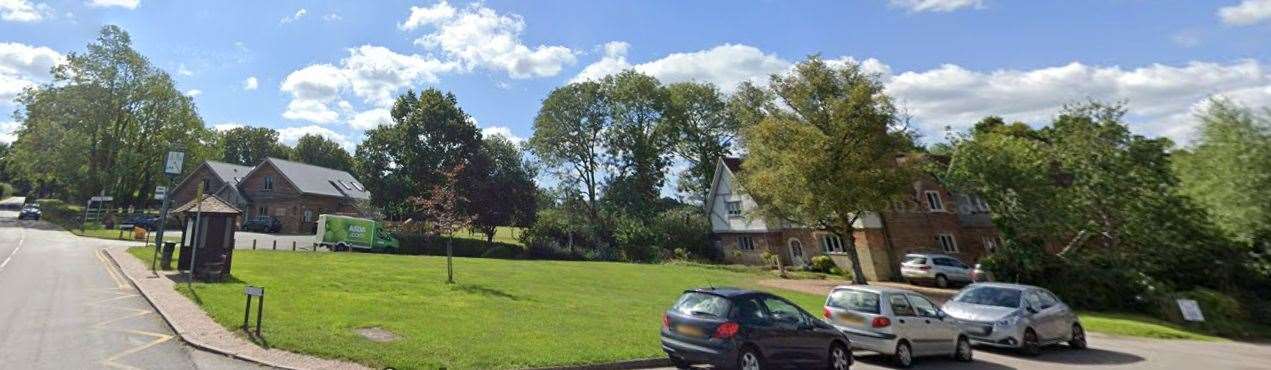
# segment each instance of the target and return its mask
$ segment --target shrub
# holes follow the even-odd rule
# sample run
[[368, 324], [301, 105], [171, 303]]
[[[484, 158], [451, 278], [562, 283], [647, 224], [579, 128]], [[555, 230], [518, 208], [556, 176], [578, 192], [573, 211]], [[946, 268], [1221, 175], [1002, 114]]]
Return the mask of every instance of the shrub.
[[502, 247], [511, 251], [521, 250], [521, 246], [498, 242], [487, 242], [483, 240], [462, 238], [451, 238], [441, 237], [427, 238], [418, 234], [398, 234], [400, 246], [398, 253], [412, 255], [431, 255], [442, 256], [446, 255], [446, 240], [450, 239], [452, 250], [452, 255], [458, 257], [482, 257], [492, 249]]
[[620, 216], [615, 221], [613, 237], [615, 243], [625, 260], [636, 262], [648, 262], [655, 261], [658, 255], [659, 235], [654, 229], [637, 218], [624, 216]]
[[658, 215], [652, 226], [654, 232], [661, 237], [657, 243], [661, 249], [674, 253], [678, 250], [684, 250], [686, 256], [693, 256], [712, 261], [719, 261], [721, 257], [718, 250], [710, 244], [710, 231], [711, 227], [709, 221], [699, 208], [690, 206], [683, 206], [664, 211]]
[[809, 269], [813, 271], [825, 273], [838, 274], [831, 272], [838, 268], [834, 261], [828, 256], [823, 255], [813, 256], [810, 262]]
[[520, 256], [524, 250], [518, 247], [509, 246], [505, 244], [501, 244], [488, 249], [480, 256], [484, 258], [514, 259], [520, 257]]

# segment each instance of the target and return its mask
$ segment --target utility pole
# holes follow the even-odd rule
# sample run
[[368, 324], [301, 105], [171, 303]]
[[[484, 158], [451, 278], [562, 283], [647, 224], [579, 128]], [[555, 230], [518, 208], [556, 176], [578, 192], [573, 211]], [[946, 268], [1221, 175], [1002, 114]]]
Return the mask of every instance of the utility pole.
[[160, 217], [158, 221], [158, 231], [156, 237], [156, 247], [155, 254], [152, 259], [152, 274], [156, 274], [156, 260], [163, 249], [164, 233], [166, 226], [166, 221], [170, 203], [170, 194], [172, 183], [174, 178], [181, 173], [183, 165], [184, 152], [177, 150], [169, 151], [165, 159], [165, 167], [164, 172], [168, 180], [168, 188], [165, 192], [162, 204]]

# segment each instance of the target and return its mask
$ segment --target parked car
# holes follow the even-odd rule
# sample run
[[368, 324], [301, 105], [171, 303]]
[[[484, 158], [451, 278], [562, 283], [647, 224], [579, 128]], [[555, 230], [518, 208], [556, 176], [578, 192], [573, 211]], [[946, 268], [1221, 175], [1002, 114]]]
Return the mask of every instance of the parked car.
[[972, 271], [972, 282], [989, 282], [994, 281], [992, 273], [983, 267], [982, 263], [976, 263]]
[[254, 216], [246, 219], [241, 226], [241, 230], [248, 231], [270, 233], [276, 233], [280, 231], [282, 226], [280, 220], [273, 216]]
[[123, 222], [118, 224], [119, 229], [124, 230], [130, 230], [136, 227], [151, 231], [156, 230], [159, 224], [159, 217], [155, 216], [140, 214], [142, 215], [133, 215], [125, 218]]
[[18, 217], [19, 220], [38, 220], [42, 217], [42, 212], [37, 204], [31, 203], [23, 206], [20, 211]]
[[970, 341], [963, 333], [959, 324], [943, 312], [927, 296], [908, 290], [876, 286], [855, 285], [835, 287], [827, 297], [823, 313], [826, 320], [846, 334], [851, 340], [854, 349], [862, 349], [879, 353], [891, 357], [896, 365], [902, 367], [910, 367], [915, 357], [922, 356], [948, 355], [959, 361], [971, 361], [973, 356]]
[[946, 288], [953, 283], [971, 283], [971, 268], [956, 258], [947, 255], [939, 254], [915, 253], [905, 255], [901, 264], [901, 274], [904, 279], [912, 284], [918, 282], [933, 282], [937, 287]]
[[852, 365], [851, 343], [847, 336], [826, 322], [816, 318], [789, 301], [768, 293], [730, 288], [702, 288], [685, 291], [663, 317], [661, 340], [663, 349], [677, 368], [708, 364], [715, 368], [751, 370], [775, 368], [801, 369], [826, 368], [841, 370], [847, 369]]
[[943, 310], [950, 316], [959, 320], [963, 330], [975, 344], [979, 344], [1018, 349], [1029, 355], [1038, 355], [1043, 346], [1066, 342], [1071, 348], [1082, 349], [1087, 347], [1086, 338], [1083, 327], [1074, 311], [1048, 290], [1035, 286], [1000, 283], [977, 283], [966, 287], [943, 306]]

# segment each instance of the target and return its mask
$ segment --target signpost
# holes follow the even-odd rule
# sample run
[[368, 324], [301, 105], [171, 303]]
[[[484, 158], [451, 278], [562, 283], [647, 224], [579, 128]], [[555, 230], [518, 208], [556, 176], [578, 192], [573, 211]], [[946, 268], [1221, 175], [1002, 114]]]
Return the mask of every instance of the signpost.
[[[157, 226], [158, 230], [156, 236], [156, 250], [152, 260], [152, 274], [155, 273], [157, 257], [163, 252], [164, 232], [166, 228], [168, 211], [169, 211], [170, 201], [167, 195], [167, 186], [160, 186], [156, 188], [156, 198], [163, 199], [160, 215]], [[171, 185], [175, 177], [181, 173], [183, 165], [184, 154], [182, 151], [168, 151], [165, 161], [165, 167], [164, 171], [168, 181], [169, 185]]]
[[1202, 311], [1197, 302], [1197, 301], [1189, 299], [1177, 299], [1177, 303], [1184, 320], [1189, 321], [1198, 322], [1205, 321]]
[[249, 329], [249, 320], [252, 304], [252, 297], [259, 297], [259, 301], [257, 307], [255, 334], [258, 339], [261, 335], [260, 332], [263, 313], [264, 297], [264, 291], [263, 287], [247, 286], [245, 288], [246, 304], [243, 324], [242, 327], [245, 332]]

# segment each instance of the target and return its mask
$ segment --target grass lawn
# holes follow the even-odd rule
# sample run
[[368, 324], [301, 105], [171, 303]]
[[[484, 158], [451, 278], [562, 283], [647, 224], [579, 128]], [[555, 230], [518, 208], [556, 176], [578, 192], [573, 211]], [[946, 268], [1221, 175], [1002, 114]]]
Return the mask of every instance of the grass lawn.
[[1206, 334], [1201, 331], [1187, 328], [1177, 324], [1139, 314], [1096, 312], [1078, 312], [1082, 323], [1088, 331], [1117, 335], [1164, 339], [1217, 340], [1226, 340], [1224, 339]]
[[[524, 228], [504, 226], [497, 227], [493, 241], [511, 244], [521, 246], [523, 245], [518, 238], [524, 230]], [[485, 241], [486, 235], [474, 229], [460, 231], [454, 234], [455, 237], [460, 238], [475, 239]]]
[[[227, 328], [242, 325], [244, 284], [265, 286], [267, 298], [263, 333], [270, 346], [331, 358], [343, 358], [379, 368], [514, 368], [596, 363], [663, 356], [658, 339], [662, 313], [685, 288], [713, 285], [752, 286], [757, 274], [694, 266], [456, 258], [456, 285], [445, 285], [445, 257], [382, 255], [347, 253], [305, 253], [236, 250], [232, 274], [239, 282], [194, 285], [196, 299], [212, 317]], [[381, 327], [402, 337], [397, 342], [375, 343], [353, 333], [354, 328]], [[822, 297], [803, 293], [779, 292], [819, 315]], [[129, 252], [148, 262], [152, 248], [133, 248]]]

